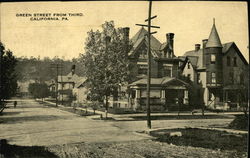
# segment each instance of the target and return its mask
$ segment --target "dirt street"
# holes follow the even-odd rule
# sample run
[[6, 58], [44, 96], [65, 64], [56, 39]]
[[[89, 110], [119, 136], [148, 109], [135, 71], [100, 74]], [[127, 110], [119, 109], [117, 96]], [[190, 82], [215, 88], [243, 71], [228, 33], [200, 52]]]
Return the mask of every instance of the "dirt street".
[[[92, 142], [117, 142], [148, 139], [151, 137], [136, 133], [138, 131], [146, 130], [146, 121], [113, 121], [93, 120], [89, 118], [79, 116], [75, 114], [57, 109], [58, 108], [47, 107], [40, 104], [33, 100], [18, 100], [17, 108], [13, 108], [13, 104], [8, 104], [2, 115], [0, 117], [0, 139], [7, 139], [10, 144], [30, 146], [44, 146], [65, 144], [81, 142], [91, 143]], [[156, 120], [152, 121], [152, 128], [169, 128], [192, 127], [207, 127], [213, 125], [220, 126], [224, 126], [231, 122], [233, 118], [226, 119], [215, 119], [171, 120]]]

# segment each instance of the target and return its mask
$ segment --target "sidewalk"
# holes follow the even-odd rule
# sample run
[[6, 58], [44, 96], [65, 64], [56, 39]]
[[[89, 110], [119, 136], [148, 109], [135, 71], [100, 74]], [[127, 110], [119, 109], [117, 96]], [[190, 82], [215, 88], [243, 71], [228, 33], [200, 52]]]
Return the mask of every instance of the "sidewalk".
[[[97, 110], [95, 110], [95, 113], [101, 115], [103, 116], [101, 117], [105, 117], [105, 112]], [[88, 116], [88, 118], [100, 118], [100, 116], [96, 115], [92, 115], [94, 116]], [[45, 100], [44, 102], [49, 104], [56, 105], [56, 103], [48, 101]], [[86, 108], [78, 107], [75, 108], [77, 110], [81, 110], [86, 111]], [[66, 108], [72, 108], [74, 107], [67, 107], [63, 105], [59, 104], [56, 106]], [[114, 115], [110, 113], [106, 114], [108, 115], [108, 117], [114, 118]], [[89, 109], [88, 107], [87, 111], [94, 113], [94, 110], [93, 109]]]
[[[120, 121], [126, 120], [127, 121], [136, 120], [132, 117], [144, 117], [148, 114], [144, 113], [126, 114], [114, 114], [108, 113], [107, 115], [115, 120]], [[242, 112], [222, 112], [218, 113], [214, 112], [205, 112], [205, 116], [218, 115], [232, 115], [245, 114]], [[151, 116], [176, 116], [178, 112], [169, 112], [167, 113], [151, 113]], [[200, 112], [193, 114], [190, 112], [180, 112], [180, 116], [184, 115], [187, 116], [198, 115], [202, 115], [202, 113]], [[97, 110], [95, 110], [95, 113], [101, 115], [103, 116], [101, 117], [105, 117], [105, 112]], [[92, 116], [88, 116], [88, 118], [100, 118], [100, 116], [96, 115]], [[86, 111], [86, 108], [78, 107], [76, 107], [77, 110], [81, 110]], [[49, 101], [43, 101], [49, 104], [55, 105], [57, 104]], [[90, 112], [94, 112], [94, 110], [89, 108], [87, 110]], [[62, 107], [66, 108], [66, 106], [65, 106], [58, 104], [58, 107]], [[74, 108], [72, 107], [67, 107], [69, 108]]]

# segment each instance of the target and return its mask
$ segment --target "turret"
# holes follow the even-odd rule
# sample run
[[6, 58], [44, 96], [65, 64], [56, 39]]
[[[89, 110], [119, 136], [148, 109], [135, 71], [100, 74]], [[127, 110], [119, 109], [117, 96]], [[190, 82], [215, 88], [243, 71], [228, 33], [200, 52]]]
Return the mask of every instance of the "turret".
[[223, 66], [222, 59], [222, 45], [215, 25], [215, 19], [207, 42], [205, 45], [204, 53], [205, 55], [205, 59], [207, 78], [207, 86], [212, 88], [213, 86], [214, 88], [222, 86], [223, 82], [222, 67]]

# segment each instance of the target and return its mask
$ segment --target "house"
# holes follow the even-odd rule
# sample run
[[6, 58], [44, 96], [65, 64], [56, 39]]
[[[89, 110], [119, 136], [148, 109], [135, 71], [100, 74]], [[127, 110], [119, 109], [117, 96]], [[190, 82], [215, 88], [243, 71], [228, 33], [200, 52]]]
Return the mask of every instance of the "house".
[[86, 85], [87, 83], [87, 78], [83, 77], [81, 77], [80, 80], [77, 81], [73, 89], [73, 96], [75, 96], [76, 102], [78, 104], [85, 103], [87, 99], [88, 90]]
[[208, 39], [202, 40], [202, 49], [200, 44], [195, 44], [195, 49], [191, 51], [186, 52], [182, 58], [186, 57], [181, 69], [183, 75], [187, 76], [193, 82], [196, 89], [196, 97], [200, 98], [197, 102], [197, 104], [205, 104], [206, 107], [212, 109], [222, 109], [226, 110], [232, 108], [239, 109], [241, 103], [247, 102], [248, 80], [248, 63], [235, 43], [231, 42], [222, 44], [218, 33], [216, 27], [215, 22], [212, 27], [211, 32]]
[[73, 90], [75, 87], [77, 82], [81, 80], [84, 77], [81, 77], [76, 74], [75, 73], [75, 65], [73, 65], [71, 71], [71, 72], [64, 76], [62, 75], [57, 76], [58, 95], [58, 99], [64, 101], [70, 101], [75, 100], [76, 95], [75, 97], [73, 94]]
[[[151, 36], [151, 77], [151, 83], [150, 102], [152, 111], [164, 111], [173, 109], [176, 109], [178, 104], [184, 105], [188, 106], [188, 94], [189, 84], [179, 78], [180, 72], [179, 68], [184, 59], [176, 57], [174, 53], [174, 33], [166, 33], [166, 42], [162, 43], [158, 40], [152, 35]], [[147, 71], [148, 67], [147, 58], [148, 58], [147, 54], [148, 40], [147, 36], [148, 32], [142, 27], [130, 40], [132, 44], [132, 49], [128, 52], [128, 56], [131, 68], [130, 67], [131, 75], [133, 80], [128, 84], [129, 91], [128, 98], [128, 103], [129, 107], [138, 110], [146, 110], [146, 99]], [[127, 31], [124, 30], [127, 41], [129, 38], [129, 28], [123, 28]]]
[[49, 97], [54, 98], [55, 98], [56, 92], [56, 83], [55, 79], [50, 79], [52, 80], [45, 81], [45, 85], [46, 83], [49, 89], [49, 93], [50, 91]]

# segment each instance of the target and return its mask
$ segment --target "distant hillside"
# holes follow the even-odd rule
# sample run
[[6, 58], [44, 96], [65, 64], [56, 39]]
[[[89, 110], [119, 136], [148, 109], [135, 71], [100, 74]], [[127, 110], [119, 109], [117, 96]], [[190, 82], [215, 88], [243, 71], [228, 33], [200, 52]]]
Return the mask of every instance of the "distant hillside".
[[51, 68], [52, 66], [50, 65], [58, 63], [62, 63], [63, 67], [62, 72], [59, 68], [59, 75], [62, 73], [62, 75], [64, 75], [68, 74], [71, 70], [71, 66], [75, 63], [76, 67], [75, 73], [80, 76], [84, 76], [84, 68], [82, 64], [76, 59], [70, 60], [66, 60], [55, 58], [52, 59], [48, 58], [43, 59], [31, 58], [18, 58], [18, 62], [16, 68], [16, 72], [18, 76], [18, 80], [21, 81], [26, 81], [32, 79], [36, 80], [45, 81], [52, 79], [54, 79], [56, 76], [56, 70], [55, 68]]

